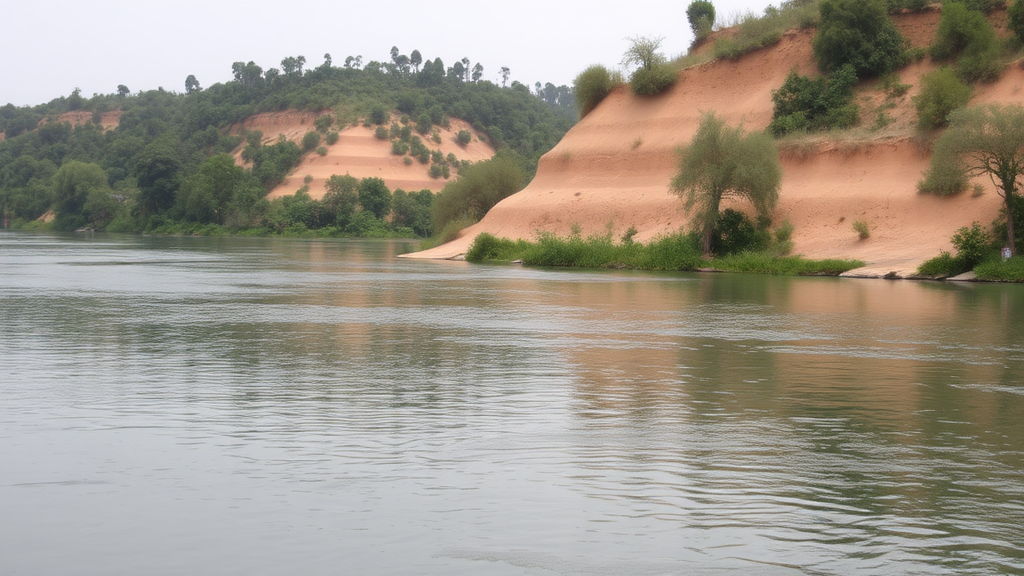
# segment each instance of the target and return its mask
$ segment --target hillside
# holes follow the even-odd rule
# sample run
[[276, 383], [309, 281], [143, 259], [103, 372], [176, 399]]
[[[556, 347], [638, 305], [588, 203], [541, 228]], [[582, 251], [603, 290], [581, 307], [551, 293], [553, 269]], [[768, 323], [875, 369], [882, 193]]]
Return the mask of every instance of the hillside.
[[[272, 199], [292, 194], [303, 185], [305, 176], [312, 176], [312, 181], [308, 183], [310, 197], [319, 201], [325, 194], [324, 182], [332, 176], [348, 174], [358, 179], [373, 177], [382, 178], [391, 190], [402, 189], [408, 191], [428, 190], [439, 192], [448, 181], [443, 178], [430, 178], [429, 166], [416, 162], [405, 164], [403, 157], [392, 154], [390, 141], [377, 139], [372, 128], [357, 124], [340, 129], [338, 141], [332, 145], [324, 145], [327, 151], [326, 155], [308, 154], [286, 179], [270, 191], [267, 198]], [[314, 129], [313, 124], [317, 114], [292, 111], [258, 114], [233, 127], [232, 134], [255, 130], [262, 131], [264, 143], [272, 143], [280, 137], [299, 144], [306, 133]], [[494, 149], [484, 141], [466, 121], [452, 118], [449, 128], [438, 127], [442, 143], [429, 142], [429, 148], [441, 150], [444, 155], [453, 154], [460, 160], [475, 162], [488, 159], [494, 155]], [[458, 145], [454, 139], [460, 130], [467, 130], [474, 134], [473, 140], [465, 147]], [[241, 145], [234, 153], [237, 163], [242, 166]]]
[[[458, 240], [409, 257], [449, 259], [465, 252], [477, 234], [487, 232], [502, 237], [532, 239], [539, 230], [566, 236], [575, 225], [586, 235], [607, 233], [609, 223], [616, 238], [632, 225], [640, 232], [634, 237], [641, 242], [678, 229], [688, 221], [678, 198], [668, 193], [669, 182], [676, 169], [675, 148], [691, 140], [703, 112], [714, 111], [731, 125], [741, 124], [748, 130], [763, 130], [773, 118], [772, 90], [779, 88], [791, 69], [803, 74], [817, 74], [810, 46], [814, 31], [789, 31], [777, 45], [749, 54], [736, 61], [714, 61], [681, 71], [677, 85], [657, 97], [637, 97], [621, 85], [540, 160], [536, 177], [527, 188], [496, 205], [481, 222], [465, 230]], [[794, 252], [813, 258], [858, 258], [870, 264], [859, 272], [868, 275], [911, 274], [922, 261], [950, 248], [949, 238], [957, 228], [978, 221], [986, 225], [996, 218], [1002, 202], [988, 179], [978, 179], [985, 193], [944, 198], [919, 194], [915, 187], [930, 159], [915, 135], [916, 116], [910, 99], [918, 92], [921, 76], [937, 67], [927, 59], [899, 71], [899, 81], [913, 86], [903, 97], [888, 98], [875, 80], [857, 86], [857, 101], [861, 109], [862, 127], [846, 132], [779, 143], [784, 176], [775, 221], [789, 220], [794, 226]], [[977, 85], [972, 103], [1020, 102], [1024, 71], [1013, 65], [997, 83]], [[939, 21], [938, 11], [896, 15], [897, 25], [915, 47], [931, 44]], [[862, 241], [850, 224], [855, 220], [867, 221], [872, 236]], [[872, 124], [880, 109], [894, 122], [874, 131]]]

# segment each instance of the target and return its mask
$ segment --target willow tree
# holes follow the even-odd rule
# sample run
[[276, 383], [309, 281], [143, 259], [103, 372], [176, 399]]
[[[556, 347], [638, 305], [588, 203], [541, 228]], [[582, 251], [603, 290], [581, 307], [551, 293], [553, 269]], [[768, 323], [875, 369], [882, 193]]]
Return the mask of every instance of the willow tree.
[[1008, 247], [1012, 252], [1016, 252], [1013, 211], [1019, 180], [1024, 172], [1024, 107], [1016, 104], [1010, 105], [993, 104], [954, 111], [949, 118], [949, 128], [936, 142], [930, 167], [919, 187], [922, 191], [933, 191], [941, 194], [961, 191], [967, 187], [967, 178], [987, 174], [1004, 200]]
[[700, 230], [703, 252], [710, 255], [713, 234], [719, 219], [719, 208], [723, 198], [743, 198], [751, 203], [759, 216], [769, 217], [777, 201], [782, 175], [775, 141], [764, 132], [746, 134], [741, 127], [730, 127], [712, 112], [703, 114], [699, 127], [690, 144], [679, 149], [679, 172], [672, 180], [670, 190], [683, 200], [685, 209], [691, 213], [696, 227]]

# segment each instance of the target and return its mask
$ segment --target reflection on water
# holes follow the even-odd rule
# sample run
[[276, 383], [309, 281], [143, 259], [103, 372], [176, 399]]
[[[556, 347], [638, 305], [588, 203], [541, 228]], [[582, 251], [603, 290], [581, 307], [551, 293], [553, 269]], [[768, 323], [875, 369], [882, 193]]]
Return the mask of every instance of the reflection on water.
[[65, 574], [198, 573], [593, 574], [981, 574], [1024, 571], [1024, 291], [1023, 287], [749, 276], [557, 271], [395, 259], [410, 243], [218, 238], [149, 238], [0, 234], [0, 569], [0, 573]]

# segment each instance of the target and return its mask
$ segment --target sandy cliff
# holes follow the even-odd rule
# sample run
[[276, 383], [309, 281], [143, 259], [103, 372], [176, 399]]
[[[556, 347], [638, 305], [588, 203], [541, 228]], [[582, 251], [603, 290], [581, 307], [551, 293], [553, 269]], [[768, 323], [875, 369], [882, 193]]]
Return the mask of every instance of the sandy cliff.
[[[410, 164], [405, 164], [402, 157], [391, 154], [391, 141], [376, 139], [373, 128], [356, 125], [340, 129], [338, 141], [332, 145], [326, 145], [327, 155], [312, 153], [305, 155], [300, 165], [278, 186], [268, 194], [270, 199], [293, 194], [304, 185], [305, 175], [313, 176], [309, 185], [309, 195], [316, 200], [322, 198], [326, 191], [323, 185], [330, 176], [349, 174], [355, 178], [378, 177], [384, 179], [389, 188], [416, 191], [427, 189], [438, 193], [448, 181], [442, 178], [431, 178], [428, 171], [429, 167], [415, 160]], [[314, 121], [320, 114], [289, 111], [259, 114], [232, 128], [232, 133], [238, 133], [242, 130], [258, 130], [263, 132], [263, 142], [272, 143], [281, 136], [299, 144], [306, 133], [314, 130]], [[493, 149], [476, 137], [464, 148], [455, 142], [455, 135], [461, 130], [474, 131], [465, 121], [451, 119], [449, 129], [440, 129], [441, 144], [425, 139], [425, 144], [432, 150], [439, 149], [446, 155], [452, 153], [460, 160], [478, 161], [490, 158], [494, 153]], [[240, 147], [235, 154], [237, 163], [243, 164]]]
[[[558, 145], [541, 159], [536, 177], [527, 188], [496, 205], [481, 222], [465, 230], [458, 240], [411, 257], [448, 258], [464, 253], [476, 235], [484, 231], [507, 238], [533, 238], [539, 230], [565, 235], [577, 224], [585, 235], [605, 232], [610, 222], [616, 237], [634, 225], [640, 242], [677, 229], [688, 222], [679, 199], [669, 193], [669, 182], [676, 169], [675, 148], [691, 140], [703, 112], [710, 111], [749, 130], [764, 130], [773, 115], [772, 91], [780, 86], [792, 68], [803, 74], [816, 74], [811, 48], [812, 31], [792, 31], [775, 46], [745, 56], [737, 61], [715, 61], [679, 72], [679, 81], [670, 91], [653, 98], [636, 97], [623, 85], [571, 130]], [[915, 134], [916, 115], [910, 99], [917, 93], [920, 76], [936, 67], [926, 60], [900, 71], [900, 81], [913, 86], [904, 96], [891, 97], [872, 80], [856, 88], [863, 126], [847, 133], [781, 143], [784, 176], [775, 221], [789, 220], [794, 226], [794, 251], [812, 258], [841, 257], [868, 261], [870, 273], [910, 273], [924, 260], [950, 248], [949, 239], [955, 230], [976, 220], [986, 224], [996, 218], [1001, 201], [989, 180], [978, 180], [985, 192], [942, 199], [917, 193], [916, 185], [929, 161]], [[1013, 65], [998, 82], [977, 87], [972, 104], [991, 102], [1020, 102], [1024, 97], [1024, 71]], [[936, 11], [900, 16], [897, 24], [916, 47], [931, 43], [939, 19]], [[865, 220], [871, 228], [870, 238], [861, 240], [851, 226], [854, 220]], [[879, 111], [893, 120], [887, 125], [874, 127]]]

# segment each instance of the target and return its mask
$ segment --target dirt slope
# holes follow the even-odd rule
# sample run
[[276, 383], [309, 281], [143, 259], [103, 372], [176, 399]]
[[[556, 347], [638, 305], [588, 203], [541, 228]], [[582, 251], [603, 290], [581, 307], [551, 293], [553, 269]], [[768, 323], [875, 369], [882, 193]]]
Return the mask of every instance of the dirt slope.
[[[381, 177], [392, 190], [400, 188], [409, 191], [429, 189], [435, 192], [440, 191], [447, 181], [442, 178], [432, 179], [428, 171], [429, 167], [415, 160], [407, 166], [401, 157], [391, 154], [391, 141], [376, 139], [373, 128], [357, 125], [346, 127], [340, 131], [338, 142], [327, 147], [327, 153], [324, 157], [314, 153], [307, 154], [297, 169], [268, 195], [270, 199], [293, 194], [304, 185], [305, 176], [310, 175], [314, 179], [308, 184], [310, 196], [315, 199], [321, 199], [326, 191], [323, 185], [330, 176], [349, 174], [356, 178]], [[320, 114], [289, 111], [259, 114], [232, 129], [232, 134], [244, 130], [258, 130], [263, 132], [263, 142], [272, 143], [282, 136], [299, 144], [306, 133], [314, 130], [314, 121]], [[475, 137], [464, 149], [455, 142], [455, 136], [461, 130], [474, 131], [465, 121], [451, 119], [449, 129], [440, 129], [442, 142], [438, 144], [425, 138], [425, 143], [431, 150], [440, 149], [444, 154], [453, 153], [460, 160], [480, 161], [490, 158], [494, 153], [492, 148]], [[240, 147], [236, 152], [236, 163], [243, 164]]]
[[[668, 184], [676, 169], [675, 148], [691, 140], [703, 112], [710, 111], [751, 131], [765, 128], [772, 118], [772, 95], [792, 68], [803, 74], [816, 74], [811, 48], [812, 31], [792, 31], [773, 47], [750, 54], [736, 61], [715, 61], [680, 72], [677, 86], [656, 98], [637, 98], [623, 85], [571, 130], [558, 145], [541, 159], [536, 178], [526, 189], [502, 201], [456, 241], [410, 257], [449, 258], [464, 253], [477, 234], [485, 231], [502, 237], [531, 239], [541, 230], [565, 236], [577, 224], [584, 235], [605, 233], [610, 223], [615, 237], [634, 225], [640, 242], [677, 229], [688, 222], [679, 199], [669, 193]], [[989, 180], [979, 180], [985, 193], [942, 199], [917, 193], [916, 185], [929, 160], [915, 138], [916, 114], [911, 103], [922, 75], [936, 67], [926, 60], [900, 71], [900, 82], [913, 85], [904, 96], [890, 96], [874, 81], [863, 83], [856, 89], [863, 127], [838, 136], [783, 143], [781, 156], [784, 176], [775, 221], [790, 220], [794, 226], [794, 252], [814, 258], [837, 257], [861, 259], [869, 263], [867, 274], [912, 273], [920, 262], [950, 248], [949, 238], [956, 229], [976, 221], [987, 224], [996, 218], [1001, 201]], [[1021, 102], [1024, 71], [1013, 65], [998, 83], [977, 87], [972, 103]], [[937, 11], [899, 16], [898, 25], [916, 47], [931, 43], [939, 18]], [[865, 220], [872, 231], [869, 239], [861, 240], [851, 226], [854, 220]], [[880, 112], [892, 122], [874, 125]]]

